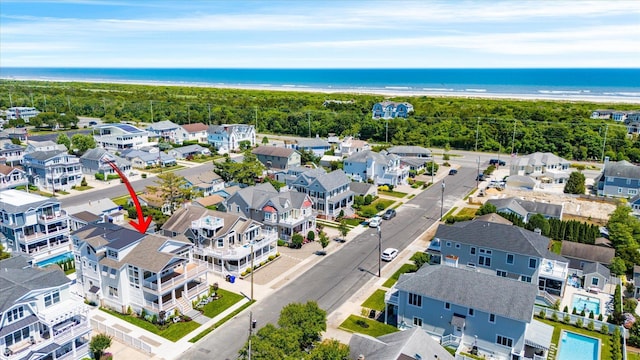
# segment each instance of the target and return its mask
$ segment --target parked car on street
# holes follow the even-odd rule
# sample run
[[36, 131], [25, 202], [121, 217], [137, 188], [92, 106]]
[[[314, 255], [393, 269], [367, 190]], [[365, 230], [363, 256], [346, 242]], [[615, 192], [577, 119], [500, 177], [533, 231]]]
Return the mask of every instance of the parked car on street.
[[369, 227], [375, 228], [376, 227], [380, 226], [382, 219], [380, 216], [373, 216], [369, 221]]
[[490, 159], [489, 164], [491, 165], [506, 166], [506, 162], [502, 160], [498, 159]]
[[382, 219], [386, 220], [390, 220], [392, 218], [396, 216], [396, 210], [394, 209], [389, 209], [383, 214]]
[[456, 169], [452, 169], [449, 171], [449, 175], [456, 175], [458, 171]]
[[479, 181], [484, 181], [485, 179], [485, 175], [481, 173], [482, 174], [478, 174], [476, 180]]
[[386, 261], [390, 261], [394, 259], [397, 255], [398, 254], [398, 250], [394, 248], [387, 248], [382, 252], [381, 256], [381, 260]]

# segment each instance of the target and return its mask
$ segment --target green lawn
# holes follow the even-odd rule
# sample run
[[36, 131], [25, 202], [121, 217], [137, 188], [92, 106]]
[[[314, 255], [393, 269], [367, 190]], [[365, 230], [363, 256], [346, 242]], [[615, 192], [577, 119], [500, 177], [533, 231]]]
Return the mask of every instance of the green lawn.
[[549, 325], [554, 326], [554, 330], [551, 342], [557, 345], [558, 353], [561, 349], [560, 338], [560, 334], [562, 330], [565, 330], [584, 335], [592, 337], [599, 338], [601, 342], [601, 348], [600, 360], [608, 360], [612, 359], [610, 350], [611, 346], [611, 336], [602, 334], [598, 332], [592, 331], [585, 328], [580, 329], [572, 325], [567, 325], [559, 322], [555, 322], [551, 320], [543, 319], [536, 317], [536, 320], [540, 321]]
[[180, 165], [176, 165], [174, 166], [166, 167], [149, 169], [145, 169], [145, 171], [158, 174], [166, 172], [171, 172], [185, 168], [187, 167]]
[[370, 213], [375, 214], [379, 212], [376, 205], [381, 203], [384, 207], [384, 209], [385, 209], [392, 205], [396, 201], [386, 199], [378, 198], [369, 205], [365, 205], [361, 206], [357, 213], [361, 216], [363, 216], [360, 214], [366, 213]]
[[218, 289], [217, 292], [220, 298], [209, 303], [203, 307], [203, 314], [209, 318], [213, 318], [218, 315], [244, 298], [242, 295], [221, 289]]
[[79, 191], [83, 191], [93, 189], [93, 187], [89, 186], [77, 186], [73, 189]]
[[640, 354], [638, 353], [632, 352], [628, 350], [628, 353], [627, 360], [640, 360]]
[[216, 328], [220, 326], [235, 316], [246, 308], [253, 304], [257, 300], [251, 300], [240, 307], [210, 327], [201, 332], [193, 338], [188, 341], [194, 343], [196, 342], [211, 332]]
[[128, 202], [131, 198], [129, 195], [119, 197], [111, 199], [117, 205], [122, 206], [126, 206]]
[[359, 226], [363, 221], [362, 219], [354, 218], [344, 218], [344, 220], [347, 224], [348, 225], [355, 226]]
[[399, 278], [401, 274], [409, 272], [415, 269], [415, 265], [413, 264], [403, 264], [400, 269], [399, 269], [381, 286], [385, 287], [390, 288], [396, 283]]
[[180, 339], [200, 326], [200, 324], [194, 321], [174, 323], [170, 323], [165, 329], [161, 329], [157, 326], [143, 319], [127, 315], [101, 308], [101, 310], [134, 325], [174, 342], [178, 341]]
[[456, 215], [457, 216], [471, 216], [471, 217], [475, 216], [476, 212], [477, 212], [477, 208], [466, 207], [461, 209], [460, 210]]
[[219, 158], [222, 158], [222, 156], [218, 156], [220, 155], [216, 156], [210, 156], [198, 158], [194, 158], [191, 160], [187, 160], [187, 161], [199, 163], [205, 163], [211, 161], [213, 161]]
[[[347, 331], [369, 335], [375, 337], [377, 337], [399, 331], [396, 327], [379, 322], [375, 320], [370, 319], [354, 315], [350, 315], [340, 326], [339, 328]], [[368, 325], [368, 327], [363, 327], [356, 322], [359, 320], [364, 321], [364, 323]]]
[[385, 297], [385, 293], [387, 293], [383, 290], [377, 289], [362, 305], [362, 306], [369, 309], [373, 309], [379, 311], [383, 311], [385, 307], [384, 299]]
[[398, 198], [402, 198], [406, 196], [407, 194], [408, 193], [393, 191], [380, 191], [379, 189], [378, 194], [380, 195], [384, 195]]

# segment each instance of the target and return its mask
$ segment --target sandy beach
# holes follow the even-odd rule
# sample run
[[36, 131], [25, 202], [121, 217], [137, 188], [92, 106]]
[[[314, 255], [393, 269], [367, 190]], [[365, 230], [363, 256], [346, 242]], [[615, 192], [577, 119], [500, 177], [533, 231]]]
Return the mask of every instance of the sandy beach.
[[640, 104], [640, 93], [630, 93], [626, 96], [616, 95], [591, 95], [587, 92], [569, 91], [561, 91], [531, 94], [520, 94], [494, 93], [477, 89], [467, 89], [463, 91], [458, 91], [451, 89], [430, 89], [422, 90], [402, 87], [372, 88], [320, 88], [297, 85], [247, 84], [202, 83], [194, 82], [140, 81], [130, 81], [99, 79], [62, 79], [42, 78], [0, 77], [0, 80], [56, 82], [78, 82], [102, 84], [115, 84], [161, 86], [198, 87], [222, 89], [234, 89], [267, 91], [304, 92], [334, 94], [377, 95], [387, 97], [450, 97], [484, 99], [533, 100], [576, 102], [630, 104]]

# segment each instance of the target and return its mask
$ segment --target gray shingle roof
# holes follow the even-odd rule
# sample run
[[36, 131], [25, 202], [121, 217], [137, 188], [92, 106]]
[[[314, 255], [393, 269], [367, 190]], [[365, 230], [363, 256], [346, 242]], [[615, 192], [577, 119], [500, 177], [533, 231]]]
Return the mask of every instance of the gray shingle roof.
[[521, 198], [509, 197], [511, 198], [493, 199], [486, 200], [491, 204], [495, 205], [497, 209], [509, 209], [519, 214], [523, 217], [530, 213], [535, 214], [540, 214], [556, 218], [561, 218], [563, 210], [563, 205], [559, 204], [544, 203], [519, 199]]
[[407, 157], [403, 157], [402, 159], [401, 157], [401, 162], [410, 166], [419, 167], [424, 165], [428, 162], [427, 158]]
[[[314, 181], [312, 181], [311, 185], [315, 181], [324, 189], [328, 191], [332, 190], [341, 186], [345, 184], [349, 184], [351, 182], [347, 175], [345, 174], [343, 170], [338, 169], [331, 172], [330, 173], [320, 174], [316, 176]], [[313, 176], [308, 176], [311, 178]]]
[[27, 154], [25, 154], [25, 158], [30, 158], [41, 161], [45, 161], [56, 156], [60, 154], [65, 153], [65, 151], [57, 150], [51, 150], [49, 151], [37, 151]]
[[542, 258], [558, 257], [548, 251], [549, 238], [537, 234], [531, 231], [515, 226], [489, 222], [476, 220], [456, 223], [452, 225], [440, 225], [437, 230], [435, 237], [445, 240], [449, 240], [491, 249], [501, 250], [506, 252]]
[[161, 121], [151, 124], [147, 129], [147, 130], [151, 130], [158, 131], [174, 129], [180, 127], [180, 126], [168, 120], [163, 120], [165, 121]]
[[610, 264], [615, 255], [615, 251], [613, 248], [568, 241], [562, 241], [561, 255], [568, 257], [596, 262], [607, 265]]
[[604, 176], [635, 179], [640, 179], [640, 167], [623, 160], [624, 161], [613, 162], [609, 162], [605, 164], [604, 171]]
[[466, 269], [441, 265], [423, 266], [417, 273], [402, 274], [396, 285], [398, 290], [419, 294], [434, 299], [474, 309], [523, 322], [530, 322], [537, 292], [537, 286], [533, 284]]
[[355, 193], [357, 195], [364, 195], [368, 193], [372, 187], [376, 187], [376, 185], [374, 184], [365, 183], [357, 182], [350, 182], [349, 185], [349, 189]]
[[155, 235], [148, 235], [120, 261], [123, 263], [129, 264], [157, 273], [163, 270], [176, 256], [173, 254], [166, 253], [159, 251], [160, 247], [167, 241], [167, 237], [162, 237]]
[[184, 179], [194, 186], [201, 184], [212, 184], [214, 181], [222, 179], [219, 175], [212, 171], [207, 171], [196, 174], [185, 176]]
[[178, 153], [182, 154], [196, 152], [202, 152], [205, 148], [199, 145], [195, 144], [186, 146], [182, 147], [172, 149]]
[[586, 274], [597, 273], [608, 279], [610, 276], [610, 270], [602, 264], [596, 262], [594, 263], [590, 263], [586, 264], [583, 268], [583, 273]]
[[515, 160], [515, 163], [519, 166], [538, 166], [556, 164], [561, 164], [568, 163], [567, 160], [549, 152], [536, 152], [531, 154], [520, 157]]
[[127, 247], [143, 238], [147, 234], [143, 234], [135, 230], [126, 228], [110, 223], [101, 223], [97, 224], [89, 224], [71, 233], [71, 235], [87, 241], [93, 238], [98, 238], [102, 241], [108, 242], [108, 247], [118, 250]]
[[0, 261], [0, 312], [4, 311], [13, 305], [17, 300], [31, 291], [39, 289], [45, 289], [60, 286], [72, 282], [58, 266], [52, 266], [46, 269], [23, 267], [27, 263], [25, 258], [19, 258]]
[[431, 155], [431, 151], [425, 148], [418, 146], [407, 146], [401, 145], [403, 146], [395, 146], [391, 147], [386, 150], [388, 153], [406, 156], [402, 154], [421, 154], [430, 156]]
[[315, 137], [317, 138], [302, 138], [297, 140], [298, 146], [298, 147], [303, 148], [327, 147], [330, 147], [330, 144], [325, 140], [321, 138]]
[[349, 343], [350, 353], [350, 359], [356, 359], [360, 355], [364, 355], [366, 360], [379, 360], [400, 359], [400, 355], [406, 355], [410, 359], [416, 359], [415, 355], [419, 355], [424, 359], [433, 359], [432, 355], [437, 355], [437, 359], [442, 360], [453, 360], [454, 358], [450, 353], [421, 328], [414, 327], [410, 329], [381, 336], [377, 338], [365, 334], [354, 333]]
[[252, 150], [252, 153], [258, 155], [270, 156], [287, 158], [291, 156], [292, 154], [296, 152], [295, 150], [288, 148], [273, 146], [260, 146]]

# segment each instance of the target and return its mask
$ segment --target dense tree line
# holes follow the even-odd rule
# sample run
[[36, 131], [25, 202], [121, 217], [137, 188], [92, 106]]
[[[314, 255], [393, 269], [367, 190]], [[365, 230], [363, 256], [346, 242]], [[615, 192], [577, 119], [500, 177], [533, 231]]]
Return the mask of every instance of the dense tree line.
[[[192, 87], [22, 81], [2, 80], [0, 84], [0, 108], [15, 106], [33, 106], [45, 112], [63, 113], [102, 118], [106, 121], [122, 121], [145, 122], [169, 120], [179, 124], [202, 122], [211, 124], [232, 123], [256, 123], [259, 132], [302, 136], [325, 136], [329, 133], [354, 136], [375, 142], [385, 142], [387, 127], [389, 143], [472, 150], [476, 148], [481, 151], [531, 153], [537, 151], [548, 151], [569, 159], [583, 160], [601, 158], [604, 144], [606, 155], [615, 160], [625, 159], [640, 163], [640, 143], [634, 138], [628, 138], [626, 128], [611, 121], [589, 119], [591, 111], [597, 108], [635, 110], [632, 105], [616, 104], [598, 104], [583, 102], [512, 100], [508, 99], [476, 99], [433, 97], [395, 97], [390, 100], [411, 102], [415, 110], [408, 119], [376, 120], [371, 118], [372, 105], [385, 99], [382, 95], [332, 94], [317, 93], [227, 89]], [[322, 105], [325, 99], [356, 100], [350, 103]]]

